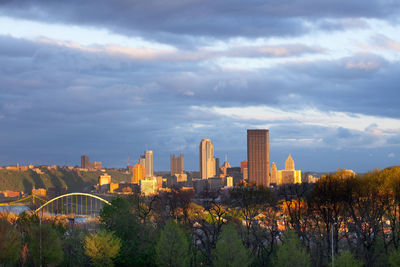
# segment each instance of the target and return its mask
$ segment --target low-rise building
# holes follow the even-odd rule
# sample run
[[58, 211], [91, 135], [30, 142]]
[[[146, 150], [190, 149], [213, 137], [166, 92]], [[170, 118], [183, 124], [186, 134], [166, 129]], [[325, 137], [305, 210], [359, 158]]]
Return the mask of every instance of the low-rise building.
[[43, 188], [39, 188], [37, 189], [34, 187], [33, 186], [31, 194], [37, 196], [42, 197], [46, 197], [47, 195], [47, 190]]
[[99, 176], [98, 184], [101, 186], [106, 184], [110, 184], [111, 182], [111, 176], [106, 173], [103, 174]]
[[178, 173], [174, 175], [177, 179], [177, 182], [187, 182], [187, 174], [185, 173]]
[[157, 180], [154, 178], [145, 178], [147, 179], [140, 180], [140, 192], [146, 196], [152, 195], [156, 193], [157, 191]]
[[7, 190], [3, 190], [5, 191], [0, 191], [0, 196], [6, 198], [20, 198], [22, 194], [20, 193], [22, 192]]

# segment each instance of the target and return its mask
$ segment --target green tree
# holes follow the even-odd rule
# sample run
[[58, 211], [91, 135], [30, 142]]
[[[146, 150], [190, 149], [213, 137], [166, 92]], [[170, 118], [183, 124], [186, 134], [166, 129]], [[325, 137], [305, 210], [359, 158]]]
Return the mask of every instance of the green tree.
[[146, 205], [136, 196], [126, 198], [118, 198], [113, 200], [111, 205], [105, 205], [100, 214], [103, 226], [108, 230], [113, 232], [117, 237], [121, 239], [122, 245], [120, 252], [115, 261], [118, 266], [139, 266], [154, 265], [154, 246], [155, 240], [153, 237], [152, 227], [143, 222], [139, 213], [140, 207], [142, 208]]
[[21, 236], [19, 233], [6, 219], [0, 218], [0, 265], [13, 265], [18, 261], [21, 248]]
[[350, 251], [346, 250], [344, 251], [342, 251], [339, 255], [335, 257], [335, 266], [340, 267], [361, 267], [363, 266], [363, 262], [362, 261], [355, 258], [355, 257]]
[[238, 267], [245, 266], [249, 266], [252, 262], [249, 251], [245, 248], [233, 224], [228, 224], [223, 227], [221, 235], [219, 240], [217, 241], [215, 250], [212, 253], [213, 262], [214, 266], [227, 266], [231, 267], [238, 266]]
[[388, 261], [390, 265], [390, 266], [395, 267], [400, 266], [400, 250], [394, 250], [389, 254]]
[[88, 264], [90, 260], [85, 254], [84, 247], [84, 239], [87, 233], [80, 229], [75, 229], [68, 231], [64, 234], [63, 243], [64, 258], [62, 266], [84, 266]]
[[59, 234], [59, 232], [54, 229], [53, 225], [47, 224], [41, 225], [32, 225], [29, 232], [29, 237], [28, 241], [30, 254], [33, 258], [35, 265], [57, 265], [62, 261], [63, 257], [62, 243]]
[[100, 230], [99, 232], [91, 234], [85, 237], [84, 242], [85, 254], [90, 257], [94, 266], [113, 266], [113, 260], [118, 254], [120, 250], [121, 246], [121, 240], [117, 237], [111, 232], [104, 230]]
[[155, 248], [156, 254], [156, 261], [157, 265], [162, 266], [188, 266], [190, 258], [189, 253], [189, 242], [186, 237], [184, 232], [183, 232], [178, 224], [174, 220], [169, 220], [168, 224], [164, 228], [161, 233], [160, 238], [157, 243]]
[[302, 246], [299, 237], [292, 231], [287, 231], [284, 235], [282, 242], [282, 244], [278, 247], [276, 257], [273, 266], [282, 267], [298, 267], [296, 266], [302, 267], [311, 266], [311, 261], [310, 257]]

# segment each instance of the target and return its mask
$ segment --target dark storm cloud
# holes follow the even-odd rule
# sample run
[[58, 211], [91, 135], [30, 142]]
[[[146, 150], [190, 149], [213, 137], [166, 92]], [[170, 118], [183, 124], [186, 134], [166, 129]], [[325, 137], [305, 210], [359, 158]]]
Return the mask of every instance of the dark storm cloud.
[[[24, 45], [20, 39], [8, 38], [9, 45], [0, 45], [1, 69], [0, 75], [2, 82], [0, 89], [3, 93], [2, 98], [9, 98], [14, 95], [41, 96], [47, 93], [51, 97], [67, 100], [60, 106], [56, 102], [31, 98], [22, 100], [28, 105], [41, 102], [57, 111], [59, 107], [67, 106], [73, 112], [97, 110], [101, 107], [106, 110], [115, 108], [121, 109], [144, 104], [150, 100], [158, 102], [183, 101], [185, 106], [196, 105], [217, 105], [222, 106], [239, 105], [254, 105], [265, 104], [289, 110], [303, 106], [315, 106], [322, 110], [331, 111], [343, 111], [373, 115], [396, 117], [400, 112], [396, 101], [399, 65], [397, 62], [391, 63], [378, 56], [371, 54], [359, 54], [334, 61], [321, 60], [310, 63], [290, 63], [249, 72], [223, 70], [215, 67], [208, 68], [198, 62], [181, 62], [177, 64], [170, 64], [165, 58], [146, 61], [114, 56], [108, 54], [84, 51], [46, 43], [34, 43], [27, 40]], [[2, 108], [6, 110], [19, 110], [21, 105], [17, 101]], [[9, 53], [14, 48], [28, 52]]]
[[[183, 61], [155, 58], [146, 60], [64, 46], [42, 41], [35, 42], [2, 36], [0, 46], [0, 143], [2, 153], [8, 155], [8, 161], [1, 164], [13, 164], [17, 159], [26, 162], [63, 164], [66, 158], [70, 159], [69, 164], [78, 164], [80, 155], [87, 153], [94, 160], [102, 160], [106, 166], [124, 166], [129, 153], [133, 160], [145, 149], [153, 149], [156, 153], [156, 170], [167, 170], [169, 152], [184, 152], [188, 169], [197, 169], [197, 156], [198, 144], [202, 138], [209, 137], [213, 140], [217, 155], [223, 158], [226, 152], [235, 163], [246, 158], [246, 128], [271, 124], [271, 138], [277, 151], [283, 147], [329, 147], [331, 137], [351, 147], [356, 148], [376, 144], [363, 142], [369, 138], [365, 133], [332, 127], [311, 126], [299, 121], [249, 120], [237, 119], [215, 113], [211, 107], [240, 107], [265, 105], [293, 112], [306, 107], [317, 107], [324, 112], [341, 111], [384, 116], [398, 117], [397, 91], [399, 67], [397, 62], [391, 63], [373, 54], [359, 54], [337, 60], [308, 63], [284, 64], [273, 67], [251, 71], [237, 71], [222, 69], [214, 65], [208, 66], [196, 61]], [[395, 147], [391, 153], [400, 154]]]
[[[342, 0], [338, 1], [319, 1], [311, 0], [262, 2], [264, 1], [196, 1], [164, 1], [160, 0], [146, 1], [48, 1], [2, 1], [0, 14], [48, 22], [56, 22], [105, 28], [112, 31], [128, 35], [138, 35], [146, 38], [174, 44], [178, 46], [196, 46], [200, 43], [207, 42], [207, 38], [256, 37], [285, 36], [294, 36], [304, 34], [316, 27], [325, 30], [343, 30], [356, 27], [367, 27], [362, 18], [390, 19], [398, 15], [400, 4], [396, 1], [387, 1], [373, 0], [368, 2], [359, 0], [353, 1]], [[306, 22], [310, 22], [317, 26], [311, 26]]]

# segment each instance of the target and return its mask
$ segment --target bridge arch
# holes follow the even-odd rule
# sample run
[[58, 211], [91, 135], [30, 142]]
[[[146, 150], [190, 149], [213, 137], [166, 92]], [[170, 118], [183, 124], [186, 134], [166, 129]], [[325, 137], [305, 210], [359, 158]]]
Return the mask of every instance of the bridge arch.
[[[45, 203], [35, 210], [36, 213], [43, 209], [47, 206], [61, 199], [66, 198], [68, 201], [68, 197], [70, 197], [77, 196], [75, 197], [82, 196], [89, 197], [89, 198], [98, 200], [108, 205], [110, 205], [112, 204], [108, 201], [98, 196], [92, 194], [84, 193], [68, 193], [54, 198]], [[67, 205], [68, 207], [68, 204]]]

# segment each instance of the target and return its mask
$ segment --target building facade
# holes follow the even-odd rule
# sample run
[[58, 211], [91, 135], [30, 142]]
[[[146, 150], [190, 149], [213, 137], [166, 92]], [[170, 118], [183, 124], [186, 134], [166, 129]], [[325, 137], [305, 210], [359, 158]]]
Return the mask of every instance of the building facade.
[[269, 167], [269, 130], [263, 129], [248, 129], [247, 132], [247, 139], [248, 173], [248, 178], [249, 182], [258, 186], [270, 186]]
[[203, 139], [200, 143], [199, 149], [200, 167], [200, 175], [202, 179], [206, 179], [217, 176], [216, 175], [216, 162], [214, 156], [214, 150], [213, 145], [210, 139]]
[[144, 179], [146, 174], [145, 169], [140, 163], [137, 163], [133, 168], [133, 173], [131, 181], [132, 184], [139, 184], [141, 180], [143, 180]]
[[295, 166], [294, 161], [291, 156], [290, 153], [289, 155], [285, 162], [285, 168], [284, 170], [280, 170], [278, 171], [276, 166], [274, 162], [271, 166], [271, 183], [278, 185], [291, 184], [302, 183], [302, 181], [301, 170], [295, 170]]
[[271, 178], [270, 183], [273, 184], [278, 185], [279, 183], [278, 172], [277, 167], [274, 161], [271, 165], [271, 169], [270, 176]]
[[101, 175], [100, 175], [98, 179], [98, 184], [101, 186], [106, 184], [110, 184], [111, 182], [111, 176], [106, 173], [105, 173]]
[[89, 157], [85, 155], [82, 155], [81, 158], [81, 168], [85, 169], [89, 169], [90, 168], [90, 164]]
[[146, 177], [152, 177], [154, 176], [154, 172], [153, 155], [153, 151], [149, 150], [146, 150], [145, 153], [145, 165]]
[[96, 162], [90, 163], [89, 157], [85, 155], [82, 155], [81, 158], [81, 167], [82, 169], [93, 170], [100, 170], [102, 167], [102, 163], [100, 161]]
[[170, 172], [171, 176], [176, 174], [180, 174], [184, 173], [184, 156], [185, 155], [181, 154], [178, 156], [173, 155], [175, 154], [171, 154], [170, 157]]

